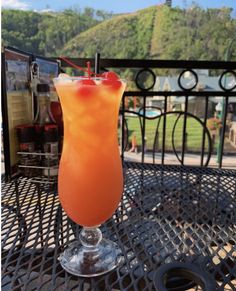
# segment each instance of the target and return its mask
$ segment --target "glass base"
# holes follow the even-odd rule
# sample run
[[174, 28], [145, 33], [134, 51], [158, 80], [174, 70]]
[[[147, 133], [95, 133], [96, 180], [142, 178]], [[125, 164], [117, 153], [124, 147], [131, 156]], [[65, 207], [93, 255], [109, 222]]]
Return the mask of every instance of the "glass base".
[[123, 262], [123, 257], [120, 249], [117, 244], [113, 242], [106, 239], [101, 239], [98, 245], [94, 248], [87, 247], [83, 245], [78, 241], [71, 243], [60, 256], [59, 259], [62, 267], [68, 272], [72, 274], [77, 276], [88, 277], [92, 277], [101, 275], [106, 273], [114, 269]]

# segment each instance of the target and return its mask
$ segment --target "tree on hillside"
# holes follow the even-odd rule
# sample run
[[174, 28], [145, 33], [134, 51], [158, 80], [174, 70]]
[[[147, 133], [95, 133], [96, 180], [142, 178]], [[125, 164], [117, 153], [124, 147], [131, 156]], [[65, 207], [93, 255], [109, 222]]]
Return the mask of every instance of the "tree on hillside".
[[37, 36], [39, 31], [38, 27], [38, 23], [43, 19], [41, 14], [30, 11], [7, 10], [3, 9], [2, 12], [2, 35], [3, 45], [11, 45], [23, 49], [27, 51], [33, 51], [37, 53], [41, 53], [39, 46], [40, 40]]
[[45, 55], [55, 56], [59, 54], [61, 50], [67, 43], [70, 40], [75, 36], [93, 26], [99, 22], [95, 19], [91, 18], [87, 13], [81, 14], [70, 9], [61, 12], [56, 14], [50, 17], [44, 18], [41, 23], [39, 23], [41, 43], [40, 41], [40, 49], [44, 51]]

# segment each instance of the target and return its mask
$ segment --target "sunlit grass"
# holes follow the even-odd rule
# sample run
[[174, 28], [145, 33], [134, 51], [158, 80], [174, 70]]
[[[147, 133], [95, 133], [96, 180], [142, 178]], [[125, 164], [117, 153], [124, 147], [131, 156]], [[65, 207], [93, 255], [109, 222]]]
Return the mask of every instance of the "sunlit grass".
[[[202, 146], [203, 128], [201, 124], [196, 120], [190, 117], [187, 117], [186, 125], [187, 141], [187, 150], [192, 151], [200, 151]], [[164, 118], [161, 116], [160, 122], [158, 126], [158, 122], [159, 118], [152, 120], [146, 120], [145, 124], [147, 144], [147, 149], [153, 149], [154, 141], [157, 128], [158, 127], [158, 136], [159, 136], [158, 143], [158, 148], [162, 148], [163, 130], [163, 122]], [[126, 117], [128, 125], [129, 133], [129, 142], [131, 142], [133, 135], [136, 135], [138, 146], [141, 146], [142, 142], [141, 133], [140, 122], [138, 117], [132, 117]], [[172, 150], [172, 133], [176, 119], [177, 119], [177, 115], [166, 115], [166, 129], [165, 146], [166, 150]], [[180, 117], [176, 125], [174, 133], [174, 140], [175, 146], [177, 150], [181, 150], [182, 146], [183, 138], [183, 131], [184, 117]], [[207, 137], [205, 143], [205, 148], [208, 146]]]

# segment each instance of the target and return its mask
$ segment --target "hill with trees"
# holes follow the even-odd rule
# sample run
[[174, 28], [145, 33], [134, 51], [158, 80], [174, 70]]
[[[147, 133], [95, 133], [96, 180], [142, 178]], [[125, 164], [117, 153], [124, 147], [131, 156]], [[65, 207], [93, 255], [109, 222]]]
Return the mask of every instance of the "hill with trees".
[[150, 46], [152, 37], [153, 27], [156, 9], [153, 7], [135, 13], [117, 16], [101, 23], [82, 33], [73, 39], [64, 47], [63, 52], [64, 54], [69, 55], [87, 57], [95, 56], [96, 51], [99, 51], [103, 57], [110, 58], [148, 58], [149, 56]]
[[69, 9], [56, 13], [51, 12], [45, 13], [39, 13], [31, 11], [11, 10], [2, 9], [2, 45], [9, 45], [27, 51], [46, 56], [57, 56], [68, 41], [82, 32], [96, 25], [102, 21], [112, 16], [111, 14], [100, 10], [95, 10], [91, 8], [87, 8], [82, 12], [74, 9]]
[[[158, 5], [129, 14], [117, 15], [112, 15], [103, 11], [96, 11], [88, 7], [82, 12], [70, 9], [59, 13], [38, 13], [30, 11], [2, 10], [2, 33], [3, 45], [9, 45], [38, 54], [49, 56], [57, 56], [61, 54], [73, 57], [94, 57], [96, 52], [100, 52], [103, 58], [159, 59], [212, 60], [224, 60], [226, 50], [230, 42], [236, 35], [236, 20], [231, 17], [232, 9], [228, 8], [205, 10], [197, 6], [186, 9], [172, 8], [162, 5]], [[236, 60], [236, 46], [232, 46], [231, 60]]]

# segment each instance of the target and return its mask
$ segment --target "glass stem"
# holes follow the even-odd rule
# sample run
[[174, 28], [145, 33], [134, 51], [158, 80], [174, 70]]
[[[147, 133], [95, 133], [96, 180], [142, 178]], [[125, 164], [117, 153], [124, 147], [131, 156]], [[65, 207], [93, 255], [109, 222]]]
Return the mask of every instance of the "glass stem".
[[101, 230], [97, 227], [84, 227], [81, 231], [79, 235], [79, 238], [82, 244], [86, 249], [87, 247], [89, 251], [95, 250], [98, 245], [102, 239], [102, 234]]

